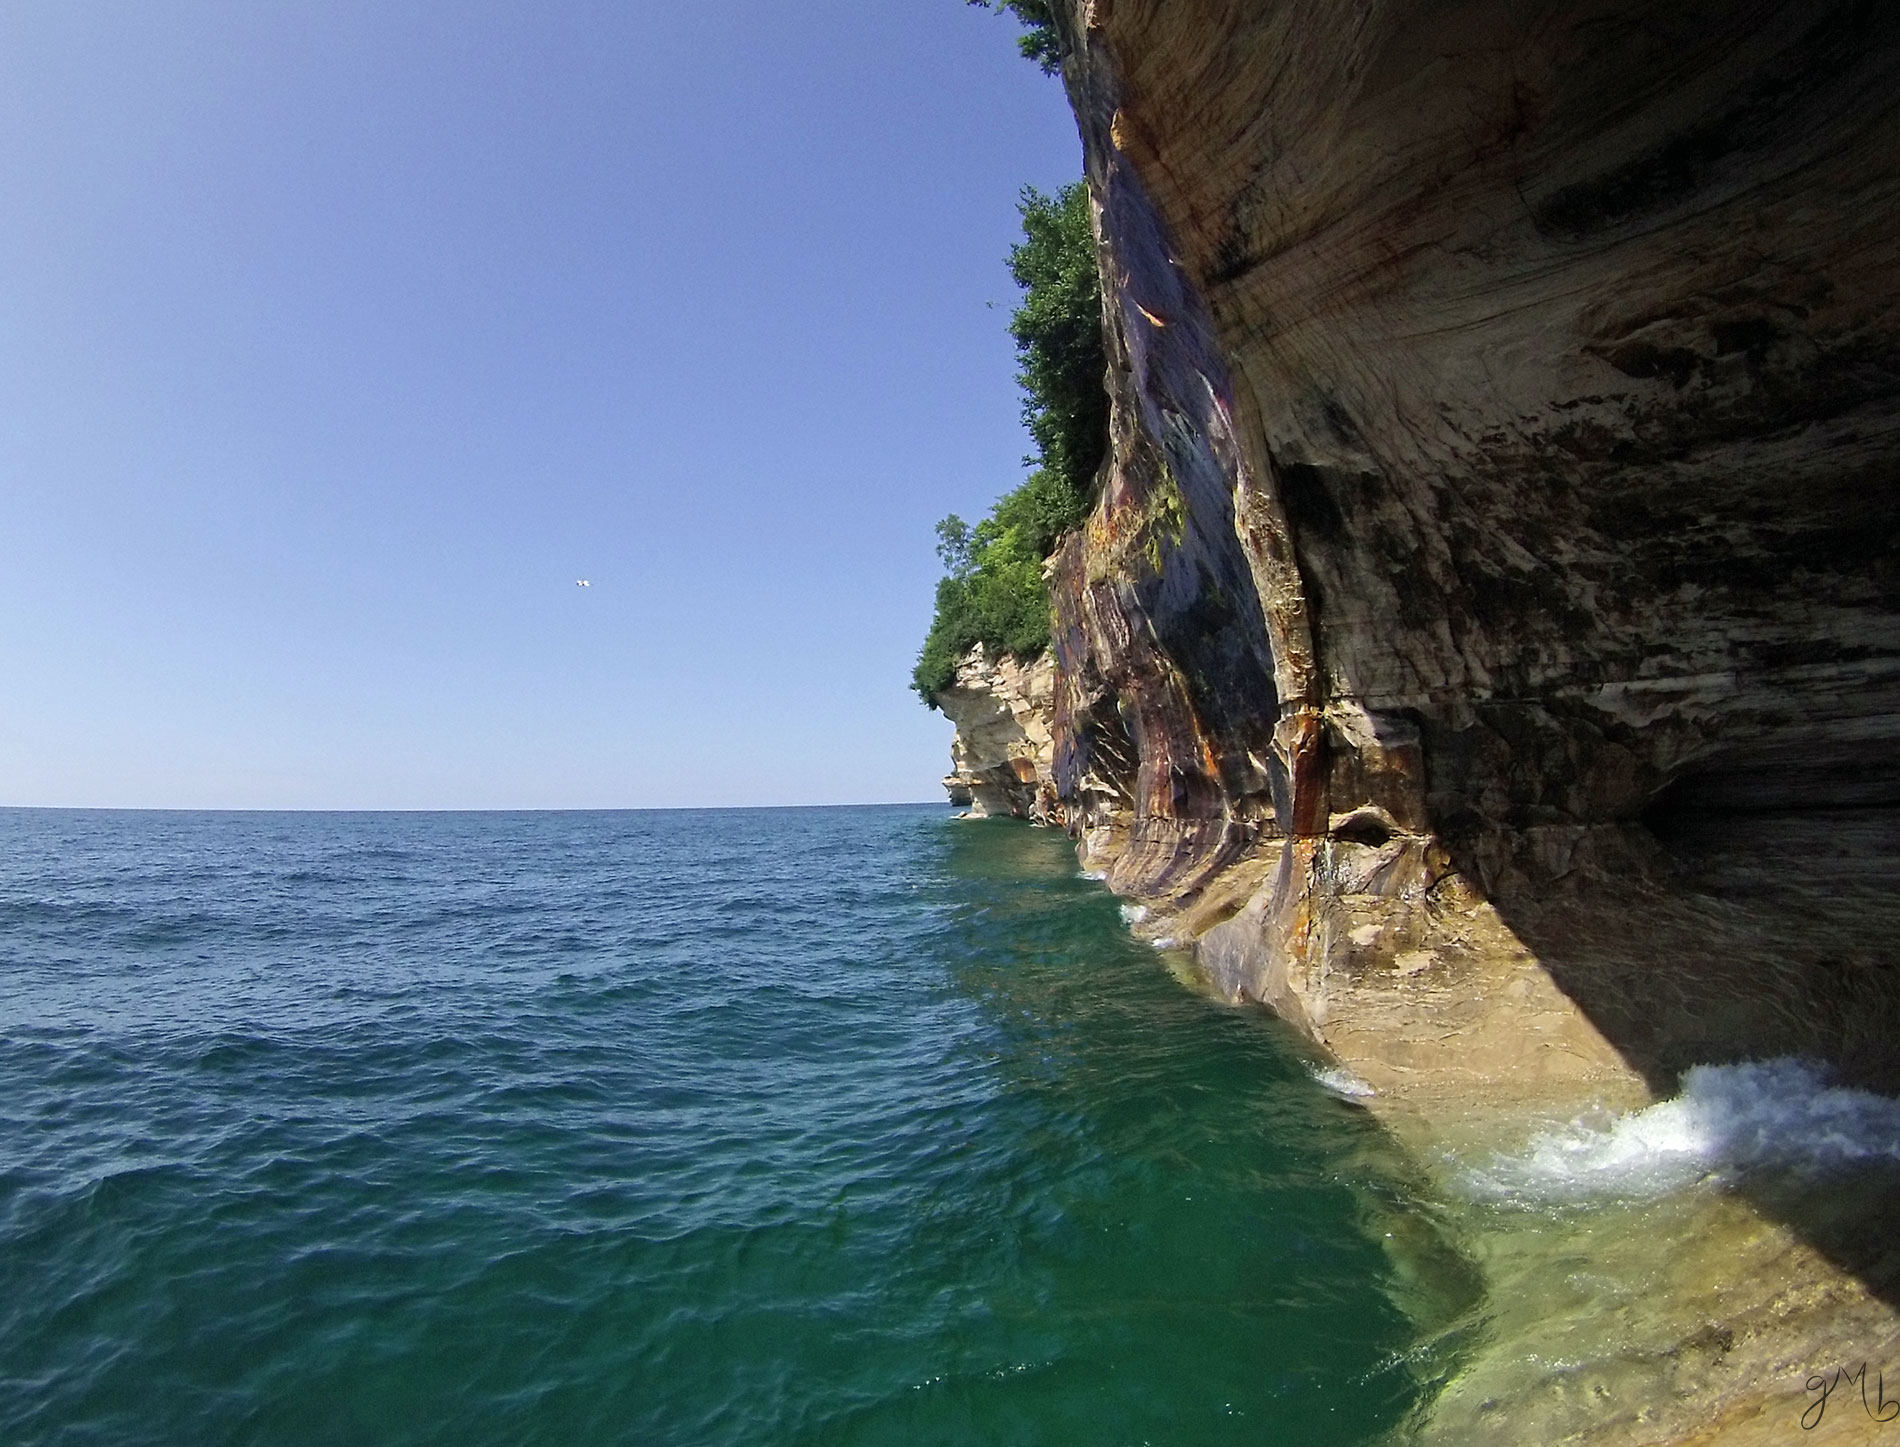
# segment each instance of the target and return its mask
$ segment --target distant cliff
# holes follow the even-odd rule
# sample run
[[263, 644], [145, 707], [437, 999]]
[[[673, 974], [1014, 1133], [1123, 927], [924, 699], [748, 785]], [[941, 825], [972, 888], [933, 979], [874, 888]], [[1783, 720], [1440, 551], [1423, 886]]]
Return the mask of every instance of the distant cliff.
[[1038, 823], [1061, 823], [1064, 817], [1052, 784], [1054, 663], [1046, 654], [1025, 665], [1007, 656], [991, 660], [980, 643], [960, 662], [953, 684], [932, 696], [933, 700], [957, 728], [952, 748], [952, 773], [943, 780], [953, 803], [967, 808], [975, 817], [1022, 817]]

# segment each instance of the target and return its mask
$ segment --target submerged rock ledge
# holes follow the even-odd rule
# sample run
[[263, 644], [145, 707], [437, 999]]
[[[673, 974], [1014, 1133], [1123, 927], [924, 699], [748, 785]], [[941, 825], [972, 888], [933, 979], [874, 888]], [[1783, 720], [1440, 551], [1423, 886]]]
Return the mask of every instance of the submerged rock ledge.
[[[1094, 513], [1053, 560], [1053, 662], [1013, 673], [976, 658], [953, 693], [959, 782], [982, 807], [1066, 824], [1113, 889], [1148, 906], [1144, 930], [1189, 945], [1210, 989], [1271, 1006], [1376, 1089], [1373, 1106], [1418, 1140], [1478, 1113], [1640, 1102], [1695, 1064], [1801, 1054], [1828, 1062], [1848, 1083], [1900, 1089], [1900, 13], [1871, 3], [1394, 2], [1368, 8], [1281, 0], [1061, 0], [1053, 7], [1095, 205], [1110, 360], [1113, 438]], [[1849, 1331], [1855, 1354], [1900, 1366], [1894, 1220], [1827, 1233], [1771, 1218], [1708, 1297], [1717, 1350], [1666, 1401], [1570, 1424], [1576, 1441], [1782, 1440], [1804, 1350]]]

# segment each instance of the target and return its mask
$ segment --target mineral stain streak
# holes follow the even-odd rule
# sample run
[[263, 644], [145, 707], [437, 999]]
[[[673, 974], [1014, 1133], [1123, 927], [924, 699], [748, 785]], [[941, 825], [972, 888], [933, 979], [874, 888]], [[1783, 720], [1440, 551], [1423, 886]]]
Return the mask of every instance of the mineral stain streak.
[[[1900, 10], [1871, 3], [1423, 0], [1061, 0], [1053, 7], [1095, 207], [1108, 338], [1112, 442], [1093, 515], [1053, 559], [1054, 667], [1027, 691], [974, 659], [968, 686], [1035, 747], [959, 741], [958, 779], [986, 807], [1066, 823], [1089, 867], [1148, 910], [1142, 932], [1193, 944], [1198, 972], [1223, 996], [1271, 1005], [1350, 1071], [1400, 1133], [1436, 1141], [1484, 1116], [1643, 1105], [1696, 1065], [1796, 1056], [1825, 1062], [1847, 1087], [1900, 1089], [1900, 145]], [[1695, 1286], [1704, 1328], [1652, 1344], [1674, 1362], [1661, 1400], [1607, 1402], [1562, 1421], [1575, 1441], [1785, 1440], [1803, 1405], [1791, 1352], [1849, 1330], [1856, 1358], [1900, 1360], [1894, 1208], [1821, 1227], [1763, 1191], [1731, 1204], [1735, 1249]], [[1443, 1441], [1531, 1440], [1491, 1435], [1454, 1385], [1440, 1405]]]

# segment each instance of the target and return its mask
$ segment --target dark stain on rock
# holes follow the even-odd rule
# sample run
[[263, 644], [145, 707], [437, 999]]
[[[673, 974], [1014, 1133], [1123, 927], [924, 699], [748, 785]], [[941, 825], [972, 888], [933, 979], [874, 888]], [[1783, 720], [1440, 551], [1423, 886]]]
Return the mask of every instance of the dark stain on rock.
[[1587, 180], [1562, 187], [1531, 207], [1532, 222], [1542, 234], [1573, 241], [1681, 203], [1702, 189], [1719, 163], [1779, 140], [1801, 123], [1795, 113], [1822, 92], [1839, 87], [1867, 52], [1877, 23], [1887, 19], [1890, 8], [1871, 0], [1850, 0], [1830, 6], [1793, 46], [1763, 67], [1728, 108], [1704, 121], [1679, 130], [1640, 155]]
[[1752, 362], [1758, 365], [1781, 334], [1771, 319], [1764, 317], [1744, 317], [1715, 322], [1712, 329], [1717, 356], [1745, 353]]
[[1345, 517], [1327, 482], [1328, 469], [1309, 463], [1281, 463], [1275, 470], [1281, 504], [1297, 532], [1314, 540], [1338, 544], [1345, 541], [1347, 533]]

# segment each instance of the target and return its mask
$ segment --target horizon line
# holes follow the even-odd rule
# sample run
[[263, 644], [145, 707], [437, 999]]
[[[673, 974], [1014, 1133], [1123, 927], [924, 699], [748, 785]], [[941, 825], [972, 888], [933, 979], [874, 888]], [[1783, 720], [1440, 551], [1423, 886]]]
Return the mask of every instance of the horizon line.
[[628, 806], [390, 806], [378, 807], [326, 806], [213, 806], [0, 804], [0, 812], [27, 812], [155, 813], [174, 814], [558, 814], [680, 812], [917, 807], [939, 805], [950, 807], [948, 799], [771, 804], [700, 804]]

